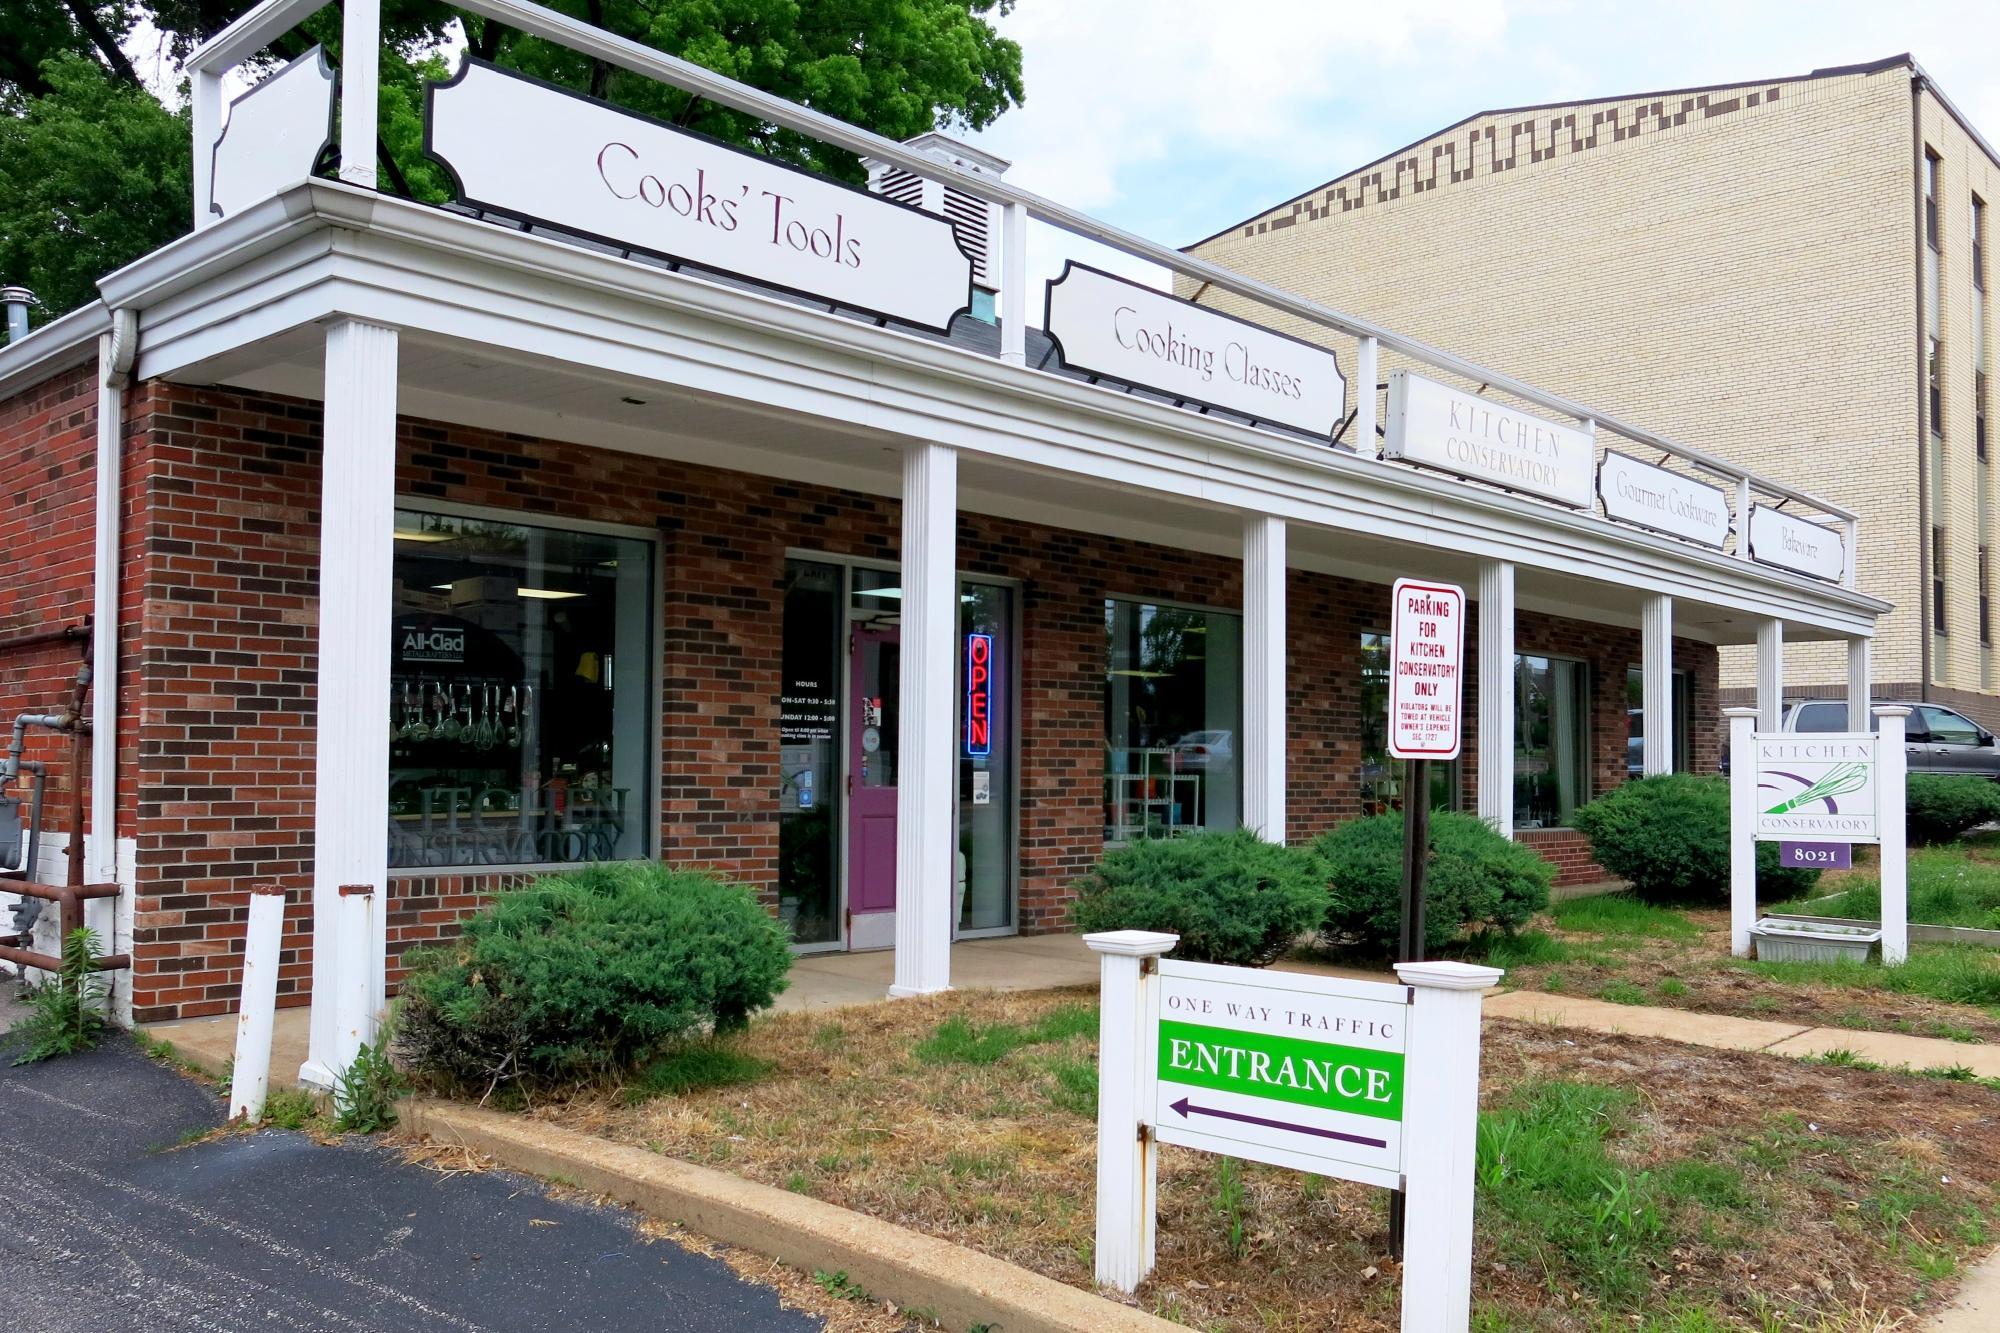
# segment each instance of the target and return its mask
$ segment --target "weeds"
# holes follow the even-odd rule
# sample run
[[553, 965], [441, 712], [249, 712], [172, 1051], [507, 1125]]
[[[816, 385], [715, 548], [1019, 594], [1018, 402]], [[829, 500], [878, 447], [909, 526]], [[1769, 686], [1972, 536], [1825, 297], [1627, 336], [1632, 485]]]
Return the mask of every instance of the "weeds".
[[750, 1056], [724, 1042], [711, 1039], [678, 1043], [643, 1066], [621, 1093], [627, 1104], [638, 1104], [659, 1096], [678, 1096], [703, 1089], [753, 1082], [766, 1076], [773, 1066], [767, 1061]]
[[1601, 987], [1599, 991], [1599, 998], [1612, 1003], [1624, 1005], [1643, 1005], [1647, 998], [1646, 993], [1635, 983], [1624, 980], [1614, 980]]
[[1094, 1007], [1064, 1004], [1029, 1025], [998, 1023], [981, 1027], [959, 1014], [947, 1019], [914, 1048], [918, 1060], [933, 1064], [949, 1063], [975, 1065], [992, 1064], [1023, 1047], [1064, 1041], [1076, 1036], [1096, 1036], [1099, 1018]]
[[388, 1129], [396, 1123], [395, 1102], [406, 1084], [388, 1054], [391, 1035], [386, 1024], [374, 1042], [361, 1045], [346, 1069], [337, 1074], [334, 1095], [336, 1111], [333, 1127], [337, 1132], [375, 1133]]
[[302, 1088], [292, 1087], [272, 1087], [267, 1094], [261, 1121], [262, 1125], [288, 1130], [303, 1130], [316, 1121], [320, 1113], [319, 1100], [314, 1094]]
[[1610, 941], [1655, 938], [1691, 940], [1699, 936], [1700, 928], [1682, 912], [1650, 905], [1620, 892], [1569, 899], [1551, 904], [1550, 914], [1560, 929], [1609, 937]]
[[1222, 1156], [1217, 1159], [1212, 1207], [1222, 1222], [1225, 1242], [1232, 1257], [1240, 1261], [1247, 1255], [1248, 1243], [1245, 1222], [1246, 1196], [1240, 1164], [1232, 1157]]
[[851, 1278], [845, 1269], [830, 1274], [823, 1270], [815, 1270], [812, 1276], [815, 1283], [829, 1294], [838, 1298], [858, 1302], [866, 1302], [872, 1299], [869, 1293]]
[[95, 965], [101, 952], [95, 930], [80, 926], [63, 938], [59, 970], [32, 993], [30, 1015], [12, 1029], [10, 1035], [27, 1041], [12, 1062], [17, 1066], [93, 1049], [99, 1042], [107, 1025], [101, 1011], [108, 984]]

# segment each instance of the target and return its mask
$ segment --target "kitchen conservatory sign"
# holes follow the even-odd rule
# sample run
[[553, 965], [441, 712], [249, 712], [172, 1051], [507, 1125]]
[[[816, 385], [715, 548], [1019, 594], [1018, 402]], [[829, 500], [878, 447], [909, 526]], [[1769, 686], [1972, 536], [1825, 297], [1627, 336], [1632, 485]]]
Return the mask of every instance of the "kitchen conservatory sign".
[[1839, 580], [1845, 571], [1845, 545], [1841, 534], [1825, 526], [1794, 517], [1769, 506], [1753, 505], [1749, 516], [1748, 535], [1750, 553], [1756, 561], [1828, 580]]
[[1330, 435], [1345, 409], [1345, 382], [1332, 351], [1070, 260], [1059, 277], [1046, 284], [1044, 325], [1065, 367], [1167, 394], [1185, 403], [1221, 409], [1318, 435]]
[[1607, 517], [1719, 549], [1723, 547], [1730, 529], [1730, 506], [1727, 494], [1719, 488], [1617, 452], [1607, 452], [1599, 470], [1599, 493]]
[[631, 250], [642, 251], [870, 314], [942, 332], [970, 304], [972, 265], [945, 219], [467, 57], [453, 80], [428, 87], [426, 151], [452, 175], [460, 201]]
[[1404, 371], [1393, 371], [1390, 376], [1383, 457], [1399, 459], [1580, 508], [1589, 508], [1594, 478], [1595, 444], [1590, 432], [1531, 416], [1504, 405]]

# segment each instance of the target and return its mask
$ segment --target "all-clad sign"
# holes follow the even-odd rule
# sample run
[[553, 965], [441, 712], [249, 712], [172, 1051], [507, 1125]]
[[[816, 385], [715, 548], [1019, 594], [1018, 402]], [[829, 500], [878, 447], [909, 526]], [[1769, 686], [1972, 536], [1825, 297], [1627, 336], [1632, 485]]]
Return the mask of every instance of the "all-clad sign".
[[1845, 570], [1845, 547], [1841, 534], [1827, 527], [1800, 519], [1762, 505], [1752, 505], [1748, 528], [1750, 554], [1757, 561], [1828, 580], [1840, 580]]
[[1608, 517], [1720, 549], [1724, 546], [1730, 527], [1729, 496], [1721, 489], [1616, 452], [1607, 452], [1599, 471], [1599, 493]]
[[1337, 981], [1162, 959], [1158, 977], [1157, 1082], [1153, 1120], [1161, 1140], [1394, 1188], [1400, 1185], [1409, 1009], [1407, 988], [1382, 983]]
[[1165, 393], [1189, 403], [1222, 409], [1316, 434], [1330, 434], [1345, 409], [1345, 383], [1331, 351], [1072, 261], [1046, 288], [1044, 325], [1065, 367]]
[[1593, 438], [1583, 430], [1533, 417], [1506, 406], [1401, 370], [1390, 374], [1383, 456], [1416, 463], [1582, 508], [1590, 507], [1595, 461]]
[[724, 145], [467, 57], [454, 80], [428, 88], [426, 151], [452, 174], [463, 202], [830, 302], [941, 332], [970, 302], [972, 264], [944, 219]]

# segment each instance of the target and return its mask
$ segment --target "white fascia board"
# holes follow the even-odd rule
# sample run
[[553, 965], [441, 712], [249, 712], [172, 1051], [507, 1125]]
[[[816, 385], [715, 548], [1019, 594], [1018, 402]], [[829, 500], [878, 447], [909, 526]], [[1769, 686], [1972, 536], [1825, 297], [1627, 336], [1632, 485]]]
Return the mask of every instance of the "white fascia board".
[[[267, 231], [286, 231], [303, 208], [337, 229], [324, 255], [305, 247], [261, 284], [236, 282], [228, 295], [178, 302], [180, 348], [165, 323], [142, 322], [142, 374], [157, 376], [289, 326], [337, 314], [359, 316], [636, 378], [841, 421], [1022, 464], [1107, 479], [1134, 489], [1475, 556], [1541, 566], [1632, 588], [1684, 596], [1850, 635], [1868, 635], [1887, 602], [1497, 491], [1222, 422], [776, 299], [336, 184], [309, 182], [192, 238], [241, 233], [200, 266], [246, 264], [256, 248], [249, 223], [263, 209]], [[161, 291], [185, 292], [198, 275], [176, 265], [159, 274]]]
[[56, 375], [92, 361], [97, 353], [97, 338], [111, 329], [110, 310], [95, 302], [68, 313], [36, 329], [19, 342], [0, 345], [0, 402], [26, 391]]

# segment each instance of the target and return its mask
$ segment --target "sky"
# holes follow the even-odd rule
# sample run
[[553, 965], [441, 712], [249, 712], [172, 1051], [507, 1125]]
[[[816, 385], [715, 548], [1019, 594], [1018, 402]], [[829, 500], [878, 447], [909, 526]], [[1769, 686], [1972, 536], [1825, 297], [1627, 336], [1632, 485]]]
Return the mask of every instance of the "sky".
[[[997, 25], [1022, 45], [1026, 101], [971, 140], [1014, 163], [1008, 179], [1166, 245], [1185, 246], [1481, 110], [1776, 77], [1910, 52], [1990, 143], [2000, 142], [2000, 0], [1822, 0], [1813, 4], [1748, 0], [1229, 0], [1021, 0]], [[1031, 239], [1030, 267], [1047, 277], [1074, 243], [1038, 227]]]

